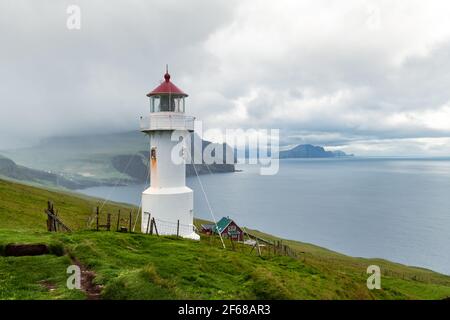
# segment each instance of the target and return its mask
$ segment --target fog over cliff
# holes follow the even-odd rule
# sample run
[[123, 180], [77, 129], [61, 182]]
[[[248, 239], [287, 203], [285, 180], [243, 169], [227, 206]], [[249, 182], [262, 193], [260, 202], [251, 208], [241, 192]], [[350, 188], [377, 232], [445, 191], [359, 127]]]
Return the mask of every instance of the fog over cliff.
[[[201, 0], [187, 1], [164, 0], [150, 1], [44, 1], [18, 0], [0, 2], [0, 84], [0, 150], [33, 144], [46, 137], [138, 130], [138, 116], [148, 113], [147, 93], [158, 84], [168, 62], [173, 82], [188, 93], [187, 111], [204, 121], [205, 128], [281, 128], [282, 144], [313, 144], [360, 155], [450, 155], [450, 64], [448, 58], [450, 51], [450, 2], [443, 0], [418, 1], [329, 1], [325, 0], [275, 1], [222, 0], [214, 1]], [[81, 8], [81, 30], [67, 30], [67, 7], [74, 4]]]

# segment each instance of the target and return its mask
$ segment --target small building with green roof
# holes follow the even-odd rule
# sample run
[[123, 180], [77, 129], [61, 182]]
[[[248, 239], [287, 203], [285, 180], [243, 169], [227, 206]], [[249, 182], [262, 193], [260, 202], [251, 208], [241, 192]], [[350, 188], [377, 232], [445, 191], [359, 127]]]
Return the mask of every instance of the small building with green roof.
[[202, 225], [202, 230], [204, 233], [215, 234], [220, 234], [224, 238], [228, 238], [237, 241], [244, 241], [244, 234], [242, 230], [230, 217], [224, 217], [218, 221], [217, 224], [206, 224]]

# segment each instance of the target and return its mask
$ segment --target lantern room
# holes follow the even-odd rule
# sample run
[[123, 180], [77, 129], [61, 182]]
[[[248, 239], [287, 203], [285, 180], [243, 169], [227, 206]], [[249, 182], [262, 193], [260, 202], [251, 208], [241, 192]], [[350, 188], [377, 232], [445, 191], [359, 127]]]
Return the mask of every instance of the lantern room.
[[163, 112], [170, 112], [185, 113], [185, 99], [188, 95], [176, 86], [170, 81], [170, 75], [167, 70], [164, 76], [164, 82], [159, 85], [159, 86], [146, 95], [150, 98], [150, 113]]

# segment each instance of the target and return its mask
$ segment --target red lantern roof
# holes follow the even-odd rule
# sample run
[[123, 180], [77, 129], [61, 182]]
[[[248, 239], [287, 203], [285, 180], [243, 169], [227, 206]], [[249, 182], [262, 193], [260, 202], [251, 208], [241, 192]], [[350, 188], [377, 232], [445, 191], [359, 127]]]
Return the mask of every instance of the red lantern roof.
[[167, 68], [164, 77], [165, 81], [162, 83], [152, 91], [146, 95], [149, 97], [162, 94], [173, 94], [180, 95], [185, 97], [189, 96], [176, 86], [170, 81], [170, 73], [169, 75]]

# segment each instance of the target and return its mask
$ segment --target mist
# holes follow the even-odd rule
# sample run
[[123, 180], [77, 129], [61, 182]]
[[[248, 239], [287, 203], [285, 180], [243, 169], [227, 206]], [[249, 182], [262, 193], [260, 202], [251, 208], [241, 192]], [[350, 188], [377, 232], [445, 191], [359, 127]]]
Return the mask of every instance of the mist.
[[[363, 155], [400, 154], [450, 155], [450, 67], [448, 58], [450, 54], [450, 4], [445, 1], [345, 1], [259, 1], [257, 7], [253, 1], [127, 1], [3, 1], [0, 5], [0, 33], [1, 37], [0, 64], [0, 150], [32, 145], [47, 137], [92, 134], [138, 130], [138, 118], [148, 112], [147, 93], [160, 83], [167, 63], [174, 83], [188, 93], [187, 112], [203, 121], [205, 128], [233, 128], [280, 129], [284, 144], [309, 143], [341, 148], [349, 152]], [[66, 23], [69, 15], [66, 11], [69, 5], [78, 5], [81, 13], [81, 30], [68, 30]]]

